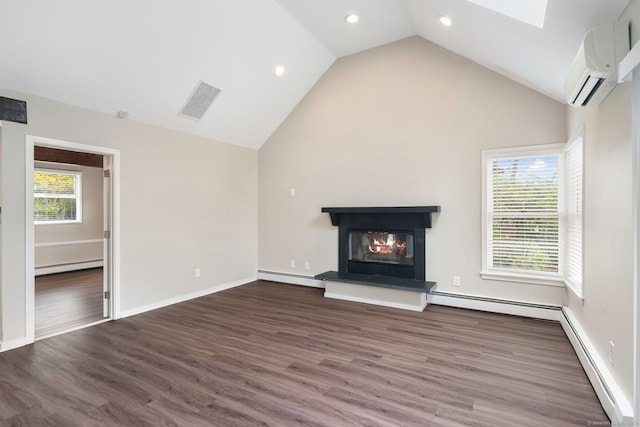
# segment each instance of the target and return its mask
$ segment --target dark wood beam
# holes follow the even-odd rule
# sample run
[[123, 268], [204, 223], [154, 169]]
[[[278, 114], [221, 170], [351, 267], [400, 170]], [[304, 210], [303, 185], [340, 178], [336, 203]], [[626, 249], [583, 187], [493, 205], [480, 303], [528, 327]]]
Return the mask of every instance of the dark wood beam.
[[103, 168], [103, 156], [96, 154], [71, 151], [48, 147], [34, 146], [34, 160], [38, 161], [69, 164]]

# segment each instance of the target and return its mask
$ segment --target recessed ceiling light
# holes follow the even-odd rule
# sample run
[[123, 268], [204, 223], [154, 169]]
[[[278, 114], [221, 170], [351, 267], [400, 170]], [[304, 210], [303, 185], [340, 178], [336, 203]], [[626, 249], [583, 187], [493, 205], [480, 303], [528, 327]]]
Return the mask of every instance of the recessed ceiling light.
[[353, 13], [352, 13], [345, 16], [345, 20], [347, 23], [354, 24], [358, 22], [359, 21], [359, 17], [357, 14]]
[[441, 15], [439, 19], [442, 25], [449, 27], [452, 26], [452, 19], [447, 16]]
[[279, 65], [275, 67], [273, 72], [276, 77], [278, 77], [282, 76], [285, 72], [286, 70], [284, 66], [280, 65]]

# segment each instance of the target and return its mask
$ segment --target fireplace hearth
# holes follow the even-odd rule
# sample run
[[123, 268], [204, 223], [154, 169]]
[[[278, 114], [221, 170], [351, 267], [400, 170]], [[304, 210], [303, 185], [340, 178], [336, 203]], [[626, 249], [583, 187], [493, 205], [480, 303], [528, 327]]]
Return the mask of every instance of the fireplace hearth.
[[339, 239], [338, 246], [338, 271], [330, 271], [317, 275], [316, 279], [328, 281], [414, 291], [428, 293], [435, 286], [434, 282], [425, 281], [425, 229], [432, 227], [431, 215], [440, 211], [440, 206], [418, 206], [416, 207], [388, 207], [322, 208], [322, 212], [329, 213], [333, 225], [338, 227]]

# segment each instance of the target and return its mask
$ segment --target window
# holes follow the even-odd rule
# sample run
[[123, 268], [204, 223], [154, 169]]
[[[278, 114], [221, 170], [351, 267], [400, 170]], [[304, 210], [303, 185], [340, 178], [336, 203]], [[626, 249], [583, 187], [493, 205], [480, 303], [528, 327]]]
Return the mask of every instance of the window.
[[79, 172], [36, 169], [34, 172], [34, 219], [36, 224], [68, 223], [77, 222], [81, 222], [82, 218], [81, 187], [81, 180], [82, 174]]
[[[483, 268], [482, 277], [545, 284], [561, 285], [568, 272], [567, 265], [573, 270], [581, 258], [581, 238], [576, 235], [576, 230], [581, 228], [572, 225], [570, 234], [568, 224], [577, 222], [577, 216], [566, 215], [567, 201], [564, 196], [569, 190], [566, 184], [576, 179], [567, 180], [569, 174], [575, 174], [575, 170], [567, 168], [569, 155], [563, 155], [563, 144], [500, 150], [488, 150], [483, 152], [483, 179], [484, 187], [483, 210]], [[574, 184], [573, 210], [581, 215], [581, 184], [578, 189]], [[565, 249], [565, 241], [578, 242], [580, 249], [572, 252]], [[576, 192], [580, 192], [579, 200]]]
[[583, 137], [579, 136], [567, 145], [564, 151], [565, 183], [566, 229], [566, 267], [565, 282], [569, 288], [580, 298], [582, 298], [582, 228], [583, 221], [582, 217], [583, 205], [582, 201], [583, 185]]

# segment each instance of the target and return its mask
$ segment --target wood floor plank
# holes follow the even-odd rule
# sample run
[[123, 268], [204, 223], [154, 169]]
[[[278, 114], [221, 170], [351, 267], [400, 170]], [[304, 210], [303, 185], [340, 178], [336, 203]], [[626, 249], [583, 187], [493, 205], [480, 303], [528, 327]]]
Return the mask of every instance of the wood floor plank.
[[438, 306], [419, 313], [323, 298], [322, 290], [261, 281], [124, 319], [37, 341], [36, 344], [0, 354], [0, 426], [20, 425], [261, 426], [463, 426], [581, 426], [608, 421], [559, 323]]
[[94, 268], [39, 276], [35, 277], [35, 335], [36, 339], [71, 330], [77, 327], [86, 325], [103, 319], [103, 268]]

